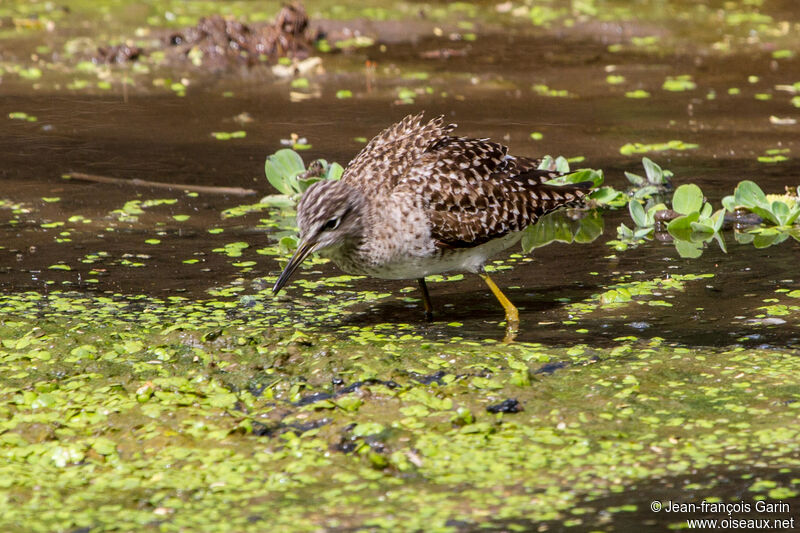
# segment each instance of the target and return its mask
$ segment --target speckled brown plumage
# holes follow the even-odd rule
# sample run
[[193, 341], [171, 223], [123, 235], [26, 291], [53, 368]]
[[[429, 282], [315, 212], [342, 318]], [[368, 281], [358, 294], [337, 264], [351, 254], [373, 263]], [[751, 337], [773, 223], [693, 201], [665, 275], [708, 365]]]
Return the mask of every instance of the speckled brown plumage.
[[406, 191], [419, 197], [431, 225], [431, 235], [439, 248], [475, 246], [523, 229], [548, 212], [577, 201], [585, 195], [587, 186], [549, 186], [542, 183], [559, 176], [556, 172], [536, 169], [541, 160], [508, 156], [507, 147], [484, 139], [469, 139], [450, 135], [456, 124], [444, 125], [442, 116], [424, 123], [420, 114], [406, 117], [374, 138], [349, 164], [342, 178], [343, 182], [352, 184], [368, 195], [383, 196]]
[[378, 134], [349, 164], [339, 182], [321, 181], [309, 188], [298, 206], [297, 218], [302, 245], [275, 286], [277, 291], [303, 258], [314, 251], [330, 258], [346, 272], [392, 279], [422, 279], [426, 276], [452, 270], [480, 272], [488, 258], [518, 241], [522, 230], [550, 211], [579, 202], [592, 188], [588, 183], [562, 186], [548, 185], [544, 182], [559, 176], [557, 172], [537, 169], [540, 160], [509, 156], [505, 146], [488, 140], [453, 136], [454, 124], [445, 125], [441, 117], [425, 122], [421, 114], [407, 117]]

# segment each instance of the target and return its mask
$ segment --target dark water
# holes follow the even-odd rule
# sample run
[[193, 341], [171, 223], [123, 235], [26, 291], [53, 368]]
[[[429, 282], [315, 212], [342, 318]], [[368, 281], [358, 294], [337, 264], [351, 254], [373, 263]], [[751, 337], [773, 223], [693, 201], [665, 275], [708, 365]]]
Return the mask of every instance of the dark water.
[[[183, 99], [146, 86], [104, 94], [41, 87], [10, 78], [0, 85], [0, 117], [19, 110], [38, 117], [38, 122], [0, 121], [0, 198], [26, 204], [32, 211], [14, 221], [10, 210], [0, 208], [0, 288], [8, 292], [59, 288], [163, 295], [178, 292], [198, 295], [241, 276], [225, 257], [208, 250], [241, 239], [253, 244], [242, 259], [258, 261], [249, 277], [276, 275], [281, 265], [271, 258], [254, 254], [255, 248], [271, 243], [269, 231], [255, 228], [259, 215], [221, 220], [222, 209], [255, 201], [272, 190], [263, 178], [263, 160], [294, 132], [307, 138], [312, 146], [302, 156], [346, 163], [362, 146], [354, 137], [369, 137], [407, 114], [423, 110], [459, 123], [460, 134], [504, 141], [514, 154], [584, 156], [583, 165], [604, 170], [607, 184], [625, 188], [624, 170], [641, 173], [640, 154], [622, 155], [619, 147], [628, 142], [654, 143], [675, 139], [700, 144], [699, 149], [645, 154], [675, 173], [674, 184], [696, 182], [715, 205], [742, 179], [752, 179], [769, 193], [800, 182], [798, 126], [771, 124], [769, 116], [798, 117], [790, 94], [775, 87], [800, 80], [798, 59], [775, 61], [767, 50], [756, 48], [731, 54], [711, 54], [702, 47], [659, 52], [609, 52], [608, 46], [631, 28], [611, 25], [554, 31], [528, 30], [482, 35], [474, 44], [450, 43], [430, 36], [324, 59], [327, 73], [311, 77], [320, 97], [292, 103], [288, 81], [275, 81], [264, 68], [195, 77]], [[711, 245], [699, 260], [682, 260], [670, 244], [653, 241], [632, 250], [617, 253], [604, 242], [615, 237], [617, 224], [630, 222], [626, 210], [606, 214], [604, 236], [588, 246], [555, 244], [535, 252], [533, 261], [495, 276], [522, 312], [520, 339], [559, 343], [596, 342], [630, 334], [698, 345], [722, 345], [738, 342], [792, 347], [799, 339], [791, 321], [767, 326], [748, 322], [777, 288], [797, 289], [800, 248], [793, 240], [762, 250], [735, 243], [728, 232], [728, 254]], [[559, 324], [564, 299], [581, 301], [631, 272], [633, 281], [679, 273], [710, 273], [716, 277], [687, 284], [686, 292], [677, 294], [671, 308], [652, 307], [587, 319], [592, 333], [584, 338]], [[460, 336], [497, 337], [502, 311], [477, 277], [469, 276], [462, 282], [431, 285], [438, 320], [464, 323]], [[192, 199], [180, 192], [62, 180], [61, 175], [72, 171], [176, 183], [255, 188], [260, 193], [249, 198], [204, 195]], [[453, 334], [441, 325], [424, 325], [420, 308], [391, 298], [361, 309], [348, 323], [412, 322], [432, 337]], [[145, 255], [146, 268], [109, 267], [92, 287], [83, 282], [92, 268], [75, 260], [101, 250], [115, 257]], [[117, 223], [109, 213], [131, 199], [178, 198], [178, 203], [143, 216], [140, 223]], [[72, 231], [69, 242], [55, 242], [63, 228], [43, 228], [40, 224], [65, 219], [78, 213], [93, 221]], [[691, 75], [697, 89], [671, 93], [661, 88], [666, 76]], [[413, 283], [358, 280], [356, 289], [396, 290]], [[772, 148], [789, 149], [789, 161], [768, 165], [756, 159]], [[421, 59], [420, 53], [445, 47], [466, 51], [464, 57]], [[397, 87], [425, 88], [411, 105], [398, 105]], [[247, 138], [223, 142], [213, 139], [211, 131], [247, 130]], [[571, 92], [568, 98], [543, 96], [530, 89], [536, 83]], [[202, 252], [205, 270], [185, 268], [180, 261]], [[626, 91], [647, 89], [650, 99], [625, 98]], [[170, 214], [191, 214], [188, 224], [170, 224]], [[366, 59], [377, 63], [376, 74], [368, 80], [363, 65]], [[73, 265], [70, 273], [47, 269], [60, 261]], [[159, 247], [146, 245], [155, 228], [161, 231]], [[619, 87], [606, 82], [609, 73], [626, 77]], [[242, 126], [233, 119], [244, 112], [254, 120]], [[336, 99], [338, 89], [352, 90], [353, 99]], [[210, 235], [207, 227], [225, 227], [224, 234]], [[545, 134], [537, 143], [528, 137], [533, 130]], [[59, 197], [61, 201], [47, 204], [42, 198]], [[412, 79], [422, 71], [427, 80]]]

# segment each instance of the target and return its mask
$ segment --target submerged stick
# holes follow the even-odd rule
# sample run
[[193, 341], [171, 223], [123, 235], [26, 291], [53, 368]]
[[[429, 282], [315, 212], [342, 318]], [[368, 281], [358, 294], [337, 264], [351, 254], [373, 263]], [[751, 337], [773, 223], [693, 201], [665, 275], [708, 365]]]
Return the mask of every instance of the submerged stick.
[[224, 187], [193, 185], [160, 182], [138, 179], [127, 179], [96, 175], [77, 172], [72, 172], [66, 175], [72, 179], [91, 182], [156, 188], [171, 189], [178, 189], [193, 192], [215, 194], [223, 194], [240, 196], [244, 196], [256, 194], [256, 190], [237, 187]]

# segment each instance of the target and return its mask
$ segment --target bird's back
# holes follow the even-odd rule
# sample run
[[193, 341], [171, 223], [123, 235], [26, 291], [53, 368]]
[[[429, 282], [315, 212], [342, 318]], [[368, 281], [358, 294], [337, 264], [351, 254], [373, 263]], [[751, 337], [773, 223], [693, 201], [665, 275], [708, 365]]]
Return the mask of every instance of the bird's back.
[[454, 129], [455, 125], [443, 125], [442, 116], [423, 124], [421, 113], [417, 115], [410, 115], [386, 129], [376, 136], [363, 148], [347, 166], [340, 181], [354, 185], [367, 194], [388, 195], [418, 160], [426, 154], [435, 143]]
[[380, 133], [354, 158], [343, 174], [342, 181], [356, 185], [365, 194], [390, 201], [390, 194], [414, 194], [429, 220], [432, 238], [439, 248], [463, 248], [474, 247], [523, 229], [545, 214], [561, 207], [578, 203], [591, 189], [590, 183], [560, 186], [546, 185], [546, 181], [560, 176], [558, 172], [538, 169], [539, 160], [509, 156], [506, 146], [483, 139], [472, 139], [450, 135], [456, 125], [445, 125], [441, 116], [425, 123], [421, 114], [407, 117]]

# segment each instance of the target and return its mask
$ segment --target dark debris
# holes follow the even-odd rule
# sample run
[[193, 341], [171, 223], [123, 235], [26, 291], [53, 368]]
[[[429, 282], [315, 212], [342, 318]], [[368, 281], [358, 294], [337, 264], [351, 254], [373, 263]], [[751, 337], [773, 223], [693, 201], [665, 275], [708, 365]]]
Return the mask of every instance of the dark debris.
[[556, 362], [548, 363], [544, 365], [538, 369], [533, 373], [537, 374], [544, 374], [549, 375], [560, 369], [567, 367], [568, 363], [564, 361], [558, 361]]
[[519, 412], [523, 410], [522, 406], [517, 399], [507, 399], [502, 402], [487, 407], [487, 411], [491, 413], [515, 413]]
[[290, 423], [286, 424], [280, 423], [276, 425], [268, 425], [253, 421], [252, 424], [253, 430], [252, 435], [257, 436], [273, 437], [290, 432], [298, 436], [308, 431], [330, 424], [333, 419], [325, 417], [319, 419], [310, 421], [305, 423]]
[[203, 52], [203, 58], [215, 61], [234, 62], [246, 61], [250, 66], [265, 58], [273, 61], [280, 57], [293, 57], [304, 58], [309, 56], [312, 49], [311, 41], [306, 34], [309, 22], [305, 9], [300, 4], [291, 4], [282, 8], [273, 24], [248, 24], [218, 15], [201, 18], [197, 25], [172, 34], [167, 40], [167, 44], [186, 55], [193, 49], [198, 49]]
[[[340, 396], [356, 391], [366, 385], [370, 385], [379, 384], [391, 389], [399, 388], [401, 386], [393, 380], [382, 380], [374, 378], [355, 382], [332, 393], [322, 392], [317, 392], [303, 397], [298, 401], [293, 404], [297, 406], [305, 406], [323, 400], [334, 399]], [[333, 383], [340, 385], [344, 383], [341, 379], [337, 379], [337, 383]]]
[[409, 372], [409, 376], [414, 380], [420, 383], [425, 385], [429, 385], [433, 383], [440, 385], [444, 385], [443, 377], [446, 375], [446, 372], [440, 370], [435, 373], [427, 375], [423, 375], [415, 372]]
[[[163, 47], [168, 53], [167, 57], [177, 60], [186, 60], [191, 53], [202, 52], [203, 67], [213, 69], [231, 65], [245, 63], [250, 66], [263, 62], [273, 63], [282, 57], [303, 59], [308, 57], [313, 49], [313, 37], [309, 35], [309, 19], [302, 4], [290, 4], [284, 6], [278, 14], [274, 23], [247, 23], [219, 15], [213, 15], [201, 18], [196, 25], [168, 34], [163, 41]], [[124, 45], [98, 47], [98, 54], [93, 58], [96, 63], [125, 63], [135, 61], [149, 52], [139, 47]]]
[[135, 61], [145, 53], [141, 47], [123, 44], [103, 47], [99, 47], [95, 60], [96, 63], [101, 63], [112, 64], [116, 63], [123, 64], [129, 62]]

